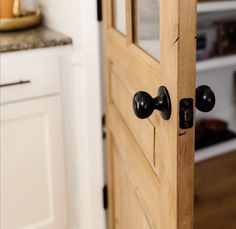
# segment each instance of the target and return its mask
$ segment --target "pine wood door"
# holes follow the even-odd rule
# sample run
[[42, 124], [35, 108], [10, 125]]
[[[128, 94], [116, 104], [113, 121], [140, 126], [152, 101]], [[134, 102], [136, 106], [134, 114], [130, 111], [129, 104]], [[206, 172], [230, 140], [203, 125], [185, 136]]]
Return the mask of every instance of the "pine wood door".
[[[180, 100], [186, 98], [195, 99], [195, 56], [196, 34], [195, 22], [196, 18], [196, 2], [188, 0], [132, 0], [103, 0], [104, 26], [106, 102], [107, 134], [107, 168], [109, 205], [108, 210], [109, 229], [188, 229], [193, 228], [193, 203], [194, 149], [194, 126], [186, 129], [180, 128]], [[157, 97], [157, 90], [160, 86], [164, 86], [168, 89], [171, 101], [171, 115], [168, 120], [164, 120], [158, 111], [154, 111], [148, 119], [140, 119], [135, 116], [132, 106], [134, 94], [138, 91], [145, 91], [153, 97]]]

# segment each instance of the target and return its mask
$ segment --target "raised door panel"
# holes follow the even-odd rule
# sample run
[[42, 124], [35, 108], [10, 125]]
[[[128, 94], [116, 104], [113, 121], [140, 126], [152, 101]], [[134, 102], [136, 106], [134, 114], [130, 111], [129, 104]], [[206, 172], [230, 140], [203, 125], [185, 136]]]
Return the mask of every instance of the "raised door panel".
[[62, 127], [60, 97], [56, 96], [43, 99], [29, 101], [12, 104], [3, 105], [1, 111], [1, 229], [13, 229], [26, 228], [31, 229], [35, 228], [46, 229], [63, 229], [67, 228], [67, 212], [66, 191], [63, 142], [62, 133]]
[[130, 183], [130, 179], [132, 179], [129, 174], [127, 170], [129, 168], [125, 168], [118, 148], [114, 143], [113, 154], [115, 159], [114, 168], [114, 185], [115, 189], [114, 193], [115, 211], [115, 223], [114, 228], [119, 229], [126, 228], [147, 229], [151, 229], [149, 224], [147, 218], [143, 212], [142, 206], [137, 195], [136, 196], [136, 191], [134, 187]]
[[[127, 82], [127, 78], [125, 74], [121, 72], [112, 65], [111, 72], [111, 79], [110, 77], [111, 85], [110, 84], [111, 92], [111, 99], [126, 123], [129, 123], [129, 127], [134, 137], [142, 149], [146, 157], [152, 166], [154, 163], [154, 143], [155, 129], [152, 123], [148, 120], [144, 120], [141, 123], [136, 117], [131, 106], [132, 102], [133, 92], [132, 88], [129, 88], [130, 84]], [[146, 143], [148, 139], [148, 144]]]
[[[133, 225], [131, 216], [138, 214], [143, 218], [143, 224], [146, 220], [150, 228], [155, 229], [160, 228], [160, 221], [159, 214], [161, 210], [160, 207], [160, 181], [158, 177], [140, 148], [133, 137], [115, 106], [111, 106], [108, 112], [109, 116], [108, 123], [110, 127], [116, 129], [116, 133], [109, 132], [108, 140], [110, 138], [109, 149], [109, 161], [112, 166], [113, 173], [109, 174], [110, 182], [112, 182], [113, 186], [109, 186], [110, 199], [111, 207], [114, 211], [114, 218], [121, 217], [120, 222], [127, 221], [119, 224], [121, 228], [127, 228], [121, 225], [125, 223], [132, 224], [132, 228], [137, 228], [141, 225]], [[114, 192], [114, 201], [112, 194], [112, 189]], [[133, 200], [136, 204], [131, 204]], [[127, 215], [125, 219], [123, 215]]]

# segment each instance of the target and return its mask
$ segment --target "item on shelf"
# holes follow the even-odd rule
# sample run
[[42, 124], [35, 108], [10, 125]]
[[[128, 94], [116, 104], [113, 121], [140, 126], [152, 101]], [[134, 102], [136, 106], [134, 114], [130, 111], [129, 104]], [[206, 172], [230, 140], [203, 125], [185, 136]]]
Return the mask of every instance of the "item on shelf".
[[220, 143], [231, 139], [236, 138], [236, 133], [235, 133], [228, 129], [228, 124], [226, 121], [219, 119], [202, 119], [196, 123], [196, 139], [195, 146], [196, 150]]
[[0, 19], [5, 18], [12, 18], [13, 16], [13, 0], [0, 0]]
[[14, 17], [20, 17], [22, 13], [21, 14], [21, 9], [20, 0], [14, 0], [13, 5], [13, 13]]
[[197, 40], [197, 50], [205, 50], [206, 48], [206, 38], [205, 34], [201, 35], [198, 35]]
[[40, 1], [41, 3], [41, 0], [40, 0], [20, 0], [20, 2], [21, 8], [27, 11], [35, 11], [35, 10], [37, 7]]
[[9, 18], [4, 18], [0, 19], [0, 32], [10, 31], [24, 29], [30, 28], [40, 24], [42, 17], [42, 7], [39, 5], [36, 10], [35, 12], [26, 11], [21, 9], [19, 0], [14, 0], [13, 9], [12, 8], [13, 16], [15, 17]]
[[234, 79], [234, 101], [236, 104], [236, 70], [233, 75]]
[[236, 21], [234, 20], [232, 21], [221, 21], [215, 22], [216, 27], [217, 31], [215, 47], [214, 53], [216, 56], [220, 56], [225, 55], [236, 53]]
[[207, 46], [207, 38], [205, 34], [201, 34], [203, 35], [198, 35], [197, 40], [197, 54], [196, 52], [197, 58], [196, 56], [197, 61], [208, 59], [210, 58], [210, 55], [206, 48]]

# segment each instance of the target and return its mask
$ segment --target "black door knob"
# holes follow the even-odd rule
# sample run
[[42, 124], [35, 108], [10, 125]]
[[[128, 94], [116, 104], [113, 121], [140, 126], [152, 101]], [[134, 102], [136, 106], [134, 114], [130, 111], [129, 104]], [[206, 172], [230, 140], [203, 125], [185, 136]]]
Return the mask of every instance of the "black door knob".
[[169, 119], [171, 115], [171, 102], [170, 97], [168, 91], [165, 87], [161, 86], [158, 90], [158, 95], [156, 98], [152, 98], [147, 92], [141, 91], [137, 92], [134, 96], [133, 99], [133, 109], [136, 116], [141, 119], [145, 119], [147, 118], [152, 114], [155, 109], [160, 111], [162, 116], [165, 120]]
[[214, 93], [209, 86], [203, 85], [201, 86], [199, 86], [196, 90], [196, 108], [199, 110], [203, 112], [208, 112], [210, 111], [214, 108], [215, 104], [215, 95]]

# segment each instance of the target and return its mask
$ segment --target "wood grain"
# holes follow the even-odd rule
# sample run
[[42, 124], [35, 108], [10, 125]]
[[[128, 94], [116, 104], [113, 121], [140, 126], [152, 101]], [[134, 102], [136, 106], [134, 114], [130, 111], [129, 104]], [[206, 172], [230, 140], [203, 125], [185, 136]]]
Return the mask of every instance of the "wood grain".
[[[182, 0], [163, 0], [160, 5], [161, 45], [161, 53], [160, 62], [154, 59], [134, 44], [133, 30], [135, 26], [131, 26], [137, 18], [132, 18], [132, 5], [134, 1], [128, 0], [126, 5], [127, 33], [126, 38], [112, 27], [111, 0], [104, 0], [104, 21], [105, 73], [106, 95], [106, 111], [108, 136], [107, 141], [107, 168], [109, 199], [109, 229], [135, 229], [139, 228], [164, 229], [193, 229], [193, 191], [194, 153], [194, 128], [184, 131], [179, 128], [179, 101], [183, 98], [195, 98], [195, 63], [196, 1]], [[162, 119], [156, 110], [148, 120], [140, 120], [132, 115], [132, 96], [138, 91], [147, 91], [153, 98], [157, 96], [158, 87], [163, 85], [168, 88], [172, 102], [172, 115], [168, 121]], [[148, 223], [143, 227], [141, 227], [143, 221], [138, 224], [126, 215], [139, 215], [141, 219], [145, 219]], [[132, 202], [133, 208], [126, 204], [124, 200]], [[127, 192], [123, 191], [123, 186], [127, 186]]]
[[[114, 193], [115, 193], [114, 198], [116, 211], [115, 212], [115, 227], [118, 229], [128, 228], [145, 229], [149, 229], [151, 228], [148, 222], [147, 218], [143, 212], [142, 206], [138, 202], [136, 194], [129, 176], [129, 171], [126, 170], [123, 160], [120, 155], [119, 148], [115, 143], [113, 155], [115, 155], [114, 161], [116, 162], [114, 165], [114, 178], [115, 176], [114, 185], [115, 188]], [[127, 209], [124, 212], [123, 209]], [[129, 214], [126, 213], [129, 212]]]
[[[142, 208], [143, 213], [147, 218], [149, 223], [153, 229], [157, 229], [161, 227], [160, 222], [159, 216], [161, 211], [161, 206], [157, 203], [160, 203], [160, 181], [155, 172], [149, 164], [138, 145], [133, 138], [124, 121], [122, 117], [114, 106], [110, 106], [108, 111], [109, 117], [109, 124], [112, 129], [116, 129], [116, 132], [113, 136], [114, 141], [117, 143], [118, 148], [115, 152], [119, 152], [119, 156], [122, 160], [123, 165], [127, 171], [127, 175], [126, 176], [130, 177], [130, 182], [134, 189], [137, 196], [138, 203]], [[126, 208], [122, 208], [122, 211], [125, 211], [127, 215], [132, 214]], [[112, 160], [114, 165], [118, 163], [116, 160]], [[115, 175], [113, 179], [117, 179]], [[116, 185], [115, 189], [119, 188]], [[129, 228], [135, 228], [134, 226]], [[126, 195], [126, 193], [123, 194]]]
[[12, 18], [13, 16], [13, 0], [0, 0], [0, 19], [5, 18]]
[[[131, 104], [132, 104], [132, 93], [130, 93], [122, 82], [122, 77], [123, 79], [122, 74], [116, 73], [114, 69], [115, 68], [112, 68], [111, 79], [111, 93], [112, 99], [114, 104], [117, 108], [126, 122], [127, 123], [129, 123], [129, 128], [133, 135], [136, 140], [139, 144], [150, 163], [151, 165], [154, 164], [154, 140], [155, 142], [154, 133], [155, 129], [151, 122], [148, 120], [143, 120], [141, 123], [140, 121], [134, 114]], [[148, 145], [147, 143], [147, 139], [149, 139]]]

